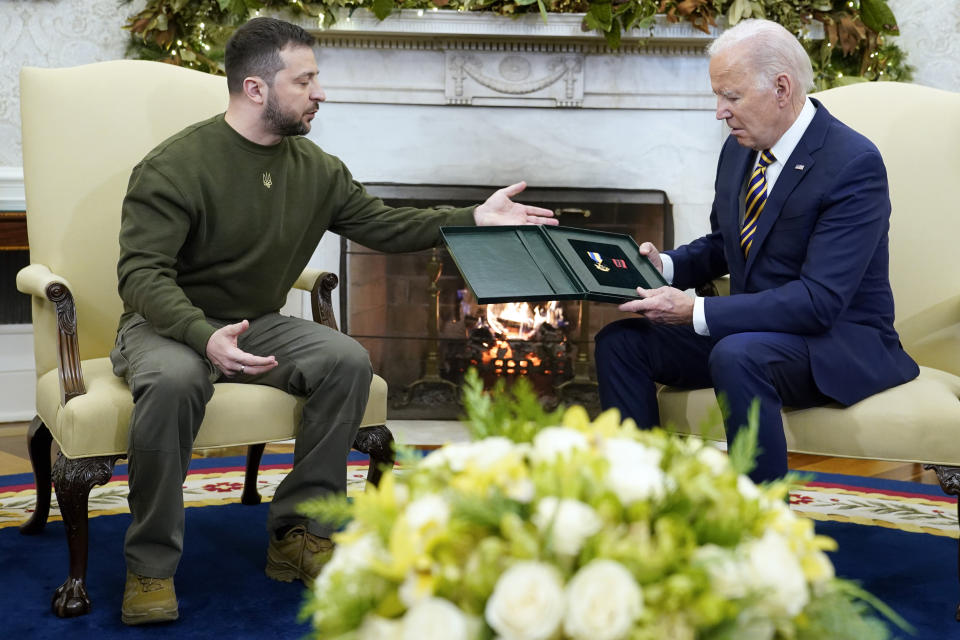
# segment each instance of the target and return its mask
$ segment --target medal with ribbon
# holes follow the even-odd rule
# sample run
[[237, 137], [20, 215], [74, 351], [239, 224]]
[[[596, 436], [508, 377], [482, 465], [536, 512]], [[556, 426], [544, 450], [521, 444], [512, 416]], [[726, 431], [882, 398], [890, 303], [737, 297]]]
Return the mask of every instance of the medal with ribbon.
[[588, 251], [587, 254], [594, 263], [595, 268], [600, 271], [605, 272], [609, 271], [611, 269], [602, 263], [603, 257], [597, 252], [592, 251]]

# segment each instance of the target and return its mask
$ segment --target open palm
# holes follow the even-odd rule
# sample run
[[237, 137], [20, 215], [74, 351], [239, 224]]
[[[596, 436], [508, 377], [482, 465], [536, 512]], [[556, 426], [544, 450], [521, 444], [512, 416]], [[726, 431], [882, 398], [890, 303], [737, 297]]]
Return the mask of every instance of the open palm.
[[554, 225], [558, 224], [553, 212], [550, 210], [514, 202], [511, 198], [526, 189], [526, 182], [519, 182], [494, 192], [484, 203], [476, 208], [474, 215], [475, 221], [478, 226], [515, 225], [541, 224]]

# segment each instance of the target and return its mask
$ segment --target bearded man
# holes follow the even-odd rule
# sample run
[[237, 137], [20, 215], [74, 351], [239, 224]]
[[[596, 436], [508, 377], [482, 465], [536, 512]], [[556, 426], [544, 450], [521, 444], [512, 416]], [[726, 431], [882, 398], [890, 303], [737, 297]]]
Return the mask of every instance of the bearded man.
[[420, 250], [437, 244], [440, 225], [557, 224], [550, 211], [510, 201], [525, 186], [522, 182], [498, 191], [480, 206], [443, 211], [389, 207], [365, 191], [342, 162], [305, 138], [325, 96], [319, 84], [313, 37], [298, 26], [271, 18], [257, 18], [238, 28], [227, 44], [225, 61], [229, 98], [227, 112], [190, 126], [157, 146], [134, 168], [123, 205], [118, 270], [120, 295], [125, 307], [112, 356], [115, 374], [126, 379], [135, 401], [129, 436], [129, 504], [132, 520], [125, 537], [127, 576], [121, 619], [129, 625], [173, 620], [179, 616], [173, 580], [182, 552], [184, 527], [182, 488], [196, 436], [217, 380], [273, 386], [306, 398], [292, 468], [278, 488], [269, 509], [266, 574], [275, 580], [312, 582], [332, 549], [330, 524], [306, 519], [295, 510], [303, 500], [346, 491], [346, 459], [365, 409], [372, 375], [368, 354], [355, 340], [323, 325], [278, 314], [291, 287], [328, 230], [376, 250], [394, 252]]

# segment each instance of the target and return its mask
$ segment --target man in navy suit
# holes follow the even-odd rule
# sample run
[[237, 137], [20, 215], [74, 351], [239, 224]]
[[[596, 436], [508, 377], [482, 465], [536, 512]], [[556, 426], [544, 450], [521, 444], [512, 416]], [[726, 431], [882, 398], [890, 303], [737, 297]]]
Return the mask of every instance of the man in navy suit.
[[[756, 482], [780, 477], [787, 472], [786, 446], [780, 410], [782, 406], [807, 407], [834, 401], [847, 405], [918, 376], [918, 366], [903, 350], [894, 327], [894, 303], [888, 277], [888, 233], [890, 209], [886, 172], [880, 153], [871, 142], [836, 119], [817, 101], [805, 96], [814, 79], [809, 57], [794, 36], [776, 22], [748, 19], [722, 34], [709, 48], [711, 85], [718, 101], [716, 115], [732, 129], [719, 157], [709, 234], [664, 254], [647, 242], [640, 248], [673, 286], [638, 291], [641, 298], [620, 306], [641, 316], [611, 323], [596, 336], [596, 358], [601, 405], [618, 408], [645, 429], [660, 423], [654, 382], [689, 388], [712, 387], [727, 400], [725, 421], [728, 443], [745, 422], [753, 399], [760, 400], [760, 455], [751, 476]], [[690, 298], [683, 291], [729, 273], [731, 296]]]

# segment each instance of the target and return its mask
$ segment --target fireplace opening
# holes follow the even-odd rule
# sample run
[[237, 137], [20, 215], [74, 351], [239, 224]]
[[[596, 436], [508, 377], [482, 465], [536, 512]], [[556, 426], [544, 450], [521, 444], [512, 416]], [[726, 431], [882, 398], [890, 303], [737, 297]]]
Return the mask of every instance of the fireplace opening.
[[[457, 395], [467, 368], [476, 368], [487, 387], [504, 378], [509, 383], [522, 377], [530, 381], [544, 405], [551, 408], [561, 402], [583, 404], [593, 413], [598, 407], [592, 355], [594, 334], [606, 324], [625, 315], [612, 304], [572, 301], [478, 305], [446, 250], [441, 247], [415, 253], [387, 254], [341, 239], [340, 327], [368, 349], [374, 370], [388, 382], [388, 419], [453, 419], [462, 415]], [[562, 225], [622, 233], [667, 249], [673, 245], [672, 209], [664, 191], [527, 187], [518, 200], [554, 210]], [[498, 187], [367, 183], [367, 190], [390, 205], [441, 208], [467, 206], [484, 201]]]

